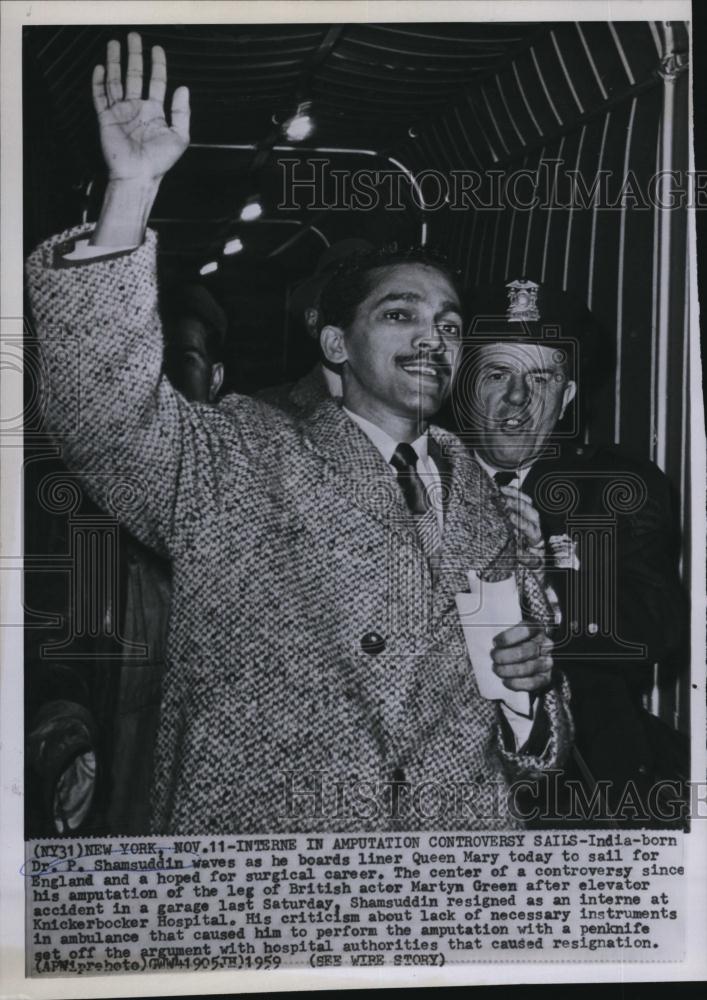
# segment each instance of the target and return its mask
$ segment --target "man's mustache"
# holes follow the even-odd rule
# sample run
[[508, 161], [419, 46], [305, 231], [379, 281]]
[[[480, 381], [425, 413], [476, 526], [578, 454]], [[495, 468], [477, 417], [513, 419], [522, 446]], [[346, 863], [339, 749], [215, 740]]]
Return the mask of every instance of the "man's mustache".
[[452, 364], [449, 353], [444, 351], [420, 351], [413, 354], [398, 356], [398, 362], [402, 364], [421, 364], [430, 366], [442, 371], [445, 374], [450, 374], [452, 370]]

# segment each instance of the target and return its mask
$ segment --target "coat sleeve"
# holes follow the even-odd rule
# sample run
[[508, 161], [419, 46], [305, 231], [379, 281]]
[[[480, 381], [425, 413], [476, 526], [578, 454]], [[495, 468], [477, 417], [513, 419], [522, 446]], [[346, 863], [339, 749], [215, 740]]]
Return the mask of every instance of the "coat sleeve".
[[[536, 776], [545, 771], [561, 767], [569, 752], [574, 738], [574, 726], [570, 706], [570, 688], [564, 673], [555, 667], [553, 685], [540, 696], [536, 705], [535, 721], [529, 738], [523, 747], [515, 750], [515, 740], [499, 708], [495, 739], [496, 748], [509, 781]], [[515, 572], [520, 591], [539, 621], [552, 622], [552, 612], [541, 584], [534, 573], [525, 571], [519, 564], [516, 534], [506, 515], [495, 488], [491, 486], [489, 500], [494, 505], [499, 519], [499, 536], [505, 528], [507, 540], [490, 565], [484, 568], [484, 578], [491, 580], [505, 578], [511, 572]]]
[[64, 460], [80, 479], [90, 495], [105, 510], [116, 515], [141, 541], [173, 557], [191, 531], [219, 505], [219, 470], [225, 466], [224, 445], [248, 448], [244, 439], [238, 440], [238, 422], [221, 416], [216, 408], [187, 403], [162, 374], [163, 345], [157, 298], [155, 234], [148, 231], [144, 244], [134, 251], [67, 266], [66, 256], [75, 238], [88, 232], [84, 226], [46, 241], [28, 259], [27, 272], [31, 311], [41, 354], [41, 377], [47, 427], [62, 445]]
[[556, 669], [556, 676], [552, 687], [542, 695], [537, 705], [535, 722], [529, 738], [525, 746], [516, 750], [512, 748], [512, 736], [507, 732], [510, 728], [499, 711], [499, 721], [497, 735], [497, 745], [504, 769], [510, 781], [536, 777], [544, 772], [562, 767], [572, 746], [574, 737], [574, 726], [570, 708], [570, 688], [564, 673]]

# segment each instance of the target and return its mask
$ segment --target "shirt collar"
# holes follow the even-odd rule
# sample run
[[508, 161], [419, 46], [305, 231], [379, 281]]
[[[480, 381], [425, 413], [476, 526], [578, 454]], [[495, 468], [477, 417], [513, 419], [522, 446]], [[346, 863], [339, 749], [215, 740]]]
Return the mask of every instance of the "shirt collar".
[[504, 471], [513, 472], [516, 479], [518, 479], [521, 488], [533, 464], [514, 470], [503, 470], [490, 464], [480, 455], [478, 451], [474, 451], [474, 456], [476, 460], [492, 479], [498, 471]]
[[321, 369], [325, 384], [331, 398], [341, 398], [343, 394], [342, 380], [340, 375], [321, 364]]
[[[359, 426], [379, 451], [389, 465], [397, 447], [400, 442], [395, 440], [386, 432], [370, 421], [342, 406], [343, 411]], [[428, 454], [428, 432], [426, 431], [411, 444], [417, 455], [419, 460], [426, 461]]]

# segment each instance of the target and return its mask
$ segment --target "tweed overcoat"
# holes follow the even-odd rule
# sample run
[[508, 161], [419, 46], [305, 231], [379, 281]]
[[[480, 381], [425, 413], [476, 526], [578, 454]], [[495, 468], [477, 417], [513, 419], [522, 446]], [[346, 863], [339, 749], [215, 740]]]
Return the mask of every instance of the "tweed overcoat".
[[[216, 407], [188, 403], [162, 375], [162, 339], [157, 307], [154, 233], [133, 253], [77, 266], [62, 266], [74, 230], [42, 245], [27, 263], [32, 305], [47, 368], [49, 425], [63, 440], [65, 457], [103, 508], [114, 511], [133, 533], [172, 559], [174, 588], [153, 793], [154, 832], [251, 832], [507, 826], [516, 823], [508, 814], [505, 792], [509, 778], [556, 765], [565, 750], [570, 726], [562, 689], [543, 696], [550, 736], [540, 756], [514, 753], [504, 747], [495, 703], [480, 699], [457, 618], [454, 594], [466, 588], [466, 571], [474, 567], [492, 580], [509, 576], [513, 543], [493, 486], [454, 436], [436, 428], [431, 431], [438, 459], [448, 469], [443, 564], [436, 586], [391, 469], [359, 428], [329, 399], [300, 421], [257, 400], [230, 394]], [[406, 815], [393, 815], [391, 781], [405, 776]]]

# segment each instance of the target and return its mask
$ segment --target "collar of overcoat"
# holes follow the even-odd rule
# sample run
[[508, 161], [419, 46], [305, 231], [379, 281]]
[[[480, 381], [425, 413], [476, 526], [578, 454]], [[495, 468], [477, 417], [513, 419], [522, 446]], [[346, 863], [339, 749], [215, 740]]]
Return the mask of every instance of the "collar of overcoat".
[[293, 385], [289, 394], [290, 402], [298, 409], [305, 412], [311, 412], [322, 403], [331, 398], [326, 383], [321, 363], [319, 363]]
[[352, 502], [367, 514], [381, 522], [390, 530], [407, 533], [420, 560], [421, 571], [430, 577], [424, 581], [434, 591], [433, 618], [446, 614], [455, 606], [455, 593], [468, 590], [467, 571], [472, 568], [482, 573], [508, 545], [504, 514], [499, 511], [496, 490], [461, 441], [452, 434], [433, 425], [429, 428], [429, 452], [439, 470], [443, 497], [444, 525], [440, 573], [433, 574], [421, 546], [414, 522], [391, 468], [363, 431], [342, 410], [340, 403], [329, 398], [322, 401], [302, 423], [306, 443], [324, 459], [326, 477], [339, 495], [351, 497]]

